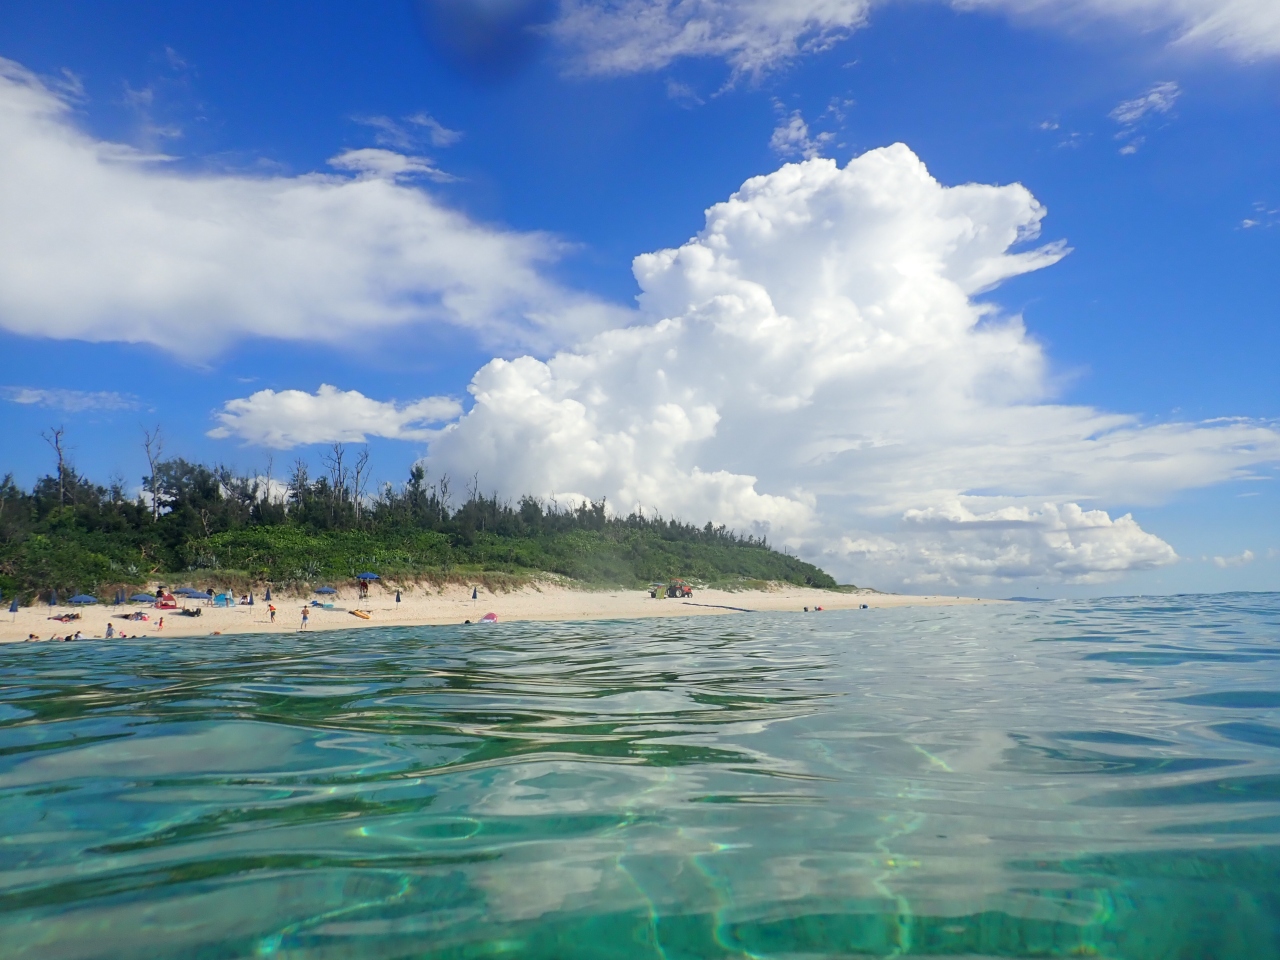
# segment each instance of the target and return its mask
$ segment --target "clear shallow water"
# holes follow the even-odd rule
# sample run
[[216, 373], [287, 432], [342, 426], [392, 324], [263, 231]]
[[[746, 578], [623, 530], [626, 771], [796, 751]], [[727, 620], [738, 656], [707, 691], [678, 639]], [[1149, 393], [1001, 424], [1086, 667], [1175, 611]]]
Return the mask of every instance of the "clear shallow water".
[[1280, 958], [1280, 594], [967, 608], [701, 618], [684, 621], [368, 630], [297, 637], [22, 645], [0, 647], [0, 956], [7, 958], [451, 957], [770, 958], [857, 956]]

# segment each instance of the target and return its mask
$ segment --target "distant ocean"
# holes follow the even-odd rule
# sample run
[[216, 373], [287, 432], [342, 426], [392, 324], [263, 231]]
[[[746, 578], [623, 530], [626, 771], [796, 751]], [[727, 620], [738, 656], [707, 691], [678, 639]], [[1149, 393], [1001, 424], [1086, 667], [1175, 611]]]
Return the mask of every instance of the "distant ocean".
[[8, 645], [0, 649], [0, 951], [3, 960], [206, 958], [783, 958], [857, 956], [1280, 958], [1280, 594], [1237, 594], [615, 622], [360, 630], [312, 635]]

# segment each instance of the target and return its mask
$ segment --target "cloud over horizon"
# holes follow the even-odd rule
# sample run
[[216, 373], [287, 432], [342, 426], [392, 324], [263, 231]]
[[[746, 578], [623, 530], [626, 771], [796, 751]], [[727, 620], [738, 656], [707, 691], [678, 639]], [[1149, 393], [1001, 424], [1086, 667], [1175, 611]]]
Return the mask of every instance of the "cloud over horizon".
[[203, 357], [241, 338], [338, 341], [356, 324], [368, 332], [407, 324], [446, 323], [471, 331], [487, 342], [546, 349], [611, 325], [619, 309], [547, 280], [543, 270], [565, 250], [561, 242], [545, 234], [515, 232], [476, 223], [408, 180], [415, 176], [449, 179], [427, 160], [376, 147], [345, 151], [330, 164], [353, 173], [282, 176], [182, 172], [168, 159], [92, 138], [76, 129], [66, 94], [55, 91], [19, 65], [0, 58], [0, 325], [13, 333], [49, 338], [150, 343], [177, 354]]
[[567, 499], [605, 496], [622, 513], [634, 507], [766, 533], [854, 581], [919, 588], [986, 584], [1029, 577], [1091, 583], [1172, 562], [1177, 553], [1127, 515], [1111, 517], [1109, 504], [1156, 504], [1181, 491], [1250, 475], [1255, 466], [1280, 460], [1280, 434], [1271, 425], [1246, 421], [1146, 424], [1135, 417], [1053, 402], [1042, 349], [1014, 318], [975, 298], [1010, 277], [1049, 266], [1068, 252], [1060, 242], [1028, 248], [1046, 211], [1020, 184], [941, 186], [907, 147], [898, 145], [869, 152], [841, 166], [816, 158], [749, 180], [731, 198], [708, 209], [704, 230], [682, 246], [636, 257], [633, 271], [641, 289], [639, 322], [548, 358], [493, 359], [472, 380], [473, 407], [429, 446], [432, 470], [472, 474], [509, 496], [527, 492]]

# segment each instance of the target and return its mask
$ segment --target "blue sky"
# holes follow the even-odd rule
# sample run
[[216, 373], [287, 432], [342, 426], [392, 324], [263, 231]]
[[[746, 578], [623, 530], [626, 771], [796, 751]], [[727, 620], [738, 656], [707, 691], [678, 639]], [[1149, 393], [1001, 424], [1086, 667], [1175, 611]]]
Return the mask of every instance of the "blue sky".
[[[988, 2], [978, 13], [929, 2], [845, 4], [857, 27], [799, 18], [797, 28], [757, 22], [752, 4], [561, 3], [526, 8], [544, 26], [519, 57], [470, 62], [426, 23], [470, 0], [370, 5], [114, 3], [11, 2], [0, 35], [12, 95], [47, 98], [4, 119], [8, 141], [57, 158], [13, 161], [0, 205], [11, 271], [0, 271], [4, 466], [26, 484], [50, 467], [40, 430], [64, 422], [80, 468], [99, 478], [141, 476], [140, 423], [164, 425], [169, 452], [255, 470], [318, 454], [327, 440], [367, 438], [379, 478], [398, 482], [416, 458], [512, 493], [597, 497], [766, 531], [848, 579], [919, 592], [956, 588], [993, 595], [1280, 588], [1280, 516], [1276, 495], [1280, 274], [1280, 23], [1264, 2], [1132, 2], [1136, 15], [1098, 16], [1089, 3]], [[746, 251], [750, 231], [697, 246], [756, 267], [700, 305], [663, 291], [708, 288], [695, 267], [663, 266], [637, 311], [633, 257], [686, 244], [745, 181], [802, 161], [816, 191], [789, 181], [790, 200], [857, 243], [875, 211], [829, 197], [881, 187], [889, 173], [844, 164], [889, 144], [905, 143], [940, 187], [1022, 184], [1048, 214], [999, 212], [1016, 198], [964, 200], [974, 230], [1040, 223], [1011, 253], [1063, 240], [1071, 253], [1030, 272], [1004, 268], [995, 285], [963, 284], [971, 326], [919, 342], [914, 314], [891, 328], [917, 354], [867, 360], [852, 347], [838, 371], [804, 365], [853, 341], [816, 335], [831, 309], [879, 316], [855, 281], [788, 314], [783, 287], [829, 255], [797, 234], [783, 248]], [[136, 220], [112, 207], [164, 208], [176, 180], [194, 187], [166, 213], [182, 238], [240, 204], [228, 242], [112, 239]], [[932, 200], [895, 197], [891, 223], [875, 236], [924, 270], [953, 248], [932, 248]], [[744, 283], [769, 292], [788, 327], [762, 315], [752, 335], [718, 343], [694, 332]], [[296, 183], [314, 173], [347, 186], [302, 211], [255, 218], [254, 183]], [[951, 409], [913, 374], [933, 363], [942, 378], [963, 370], [966, 418], [938, 432], [931, 411]], [[366, 419], [333, 426], [360, 404], [347, 392], [330, 409], [274, 406], [280, 390], [314, 395], [323, 383], [370, 400]], [[997, 364], [975, 336], [1019, 316], [1026, 332]], [[745, 344], [766, 328], [811, 347], [786, 362]], [[257, 235], [277, 230], [299, 239], [298, 256], [342, 264], [313, 274]], [[682, 47], [639, 22], [678, 27], [704, 16], [708, 42]], [[1090, 453], [1099, 430], [1129, 429], [1115, 453]], [[1080, 441], [1047, 441], [1068, 406]], [[218, 278], [190, 295], [166, 293], [207, 268]], [[659, 360], [642, 353], [663, 337], [672, 317], [682, 326]], [[1134, 416], [1128, 427], [1093, 425], [1084, 410]], [[637, 423], [676, 417], [656, 447]], [[430, 419], [405, 420], [404, 405], [435, 396]], [[519, 430], [502, 425], [506, 413], [547, 408]], [[905, 480], [955, 463], [956, 482]], [[1139, 481], [1114, 464], [1168, 463]], [[84, 159], [110, 142], [136, 152], [92, 161]], [[790, 249], [816, 250], [812, 259], [776, 271]], [[953, 291], [910, 309], [945, 314]], [[834, 187], [825, 180], [817, 157], [848, 172]], [[271, 439], [254, 425], [304, 419]], [[861, 449], [916, 451], [881, 463]], [[905, 279], [888, 304], [920, 291]], [[1067, 520], [1069, 503], [1095, 519]], [[625, 345], [604, 331], [635, 331]]]

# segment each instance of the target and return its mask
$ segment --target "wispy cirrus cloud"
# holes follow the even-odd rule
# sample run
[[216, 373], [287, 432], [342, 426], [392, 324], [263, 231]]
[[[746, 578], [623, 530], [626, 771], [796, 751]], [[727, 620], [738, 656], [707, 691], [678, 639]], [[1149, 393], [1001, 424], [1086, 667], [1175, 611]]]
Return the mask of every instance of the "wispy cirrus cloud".
[[[658, 70], [681, 58], [716, 58], [724, 60], [737, 76], [759, 75], [809, 53], [826, 49], [868, 23], [876, 7], [904, 0], [605, 0], [562, 0], [561, 15], [551, 29], [572, 51], [579, 69], [592, 73], [615, 74]], [[1242, 60], [1280, 55], [1280, 5], [1271, 0], [939, 0], [959, 10], [999, 12], [1043, 27], [1083, 31], [1156, 32], [1175, 44], [1218, 48]]]
[[1121, 102], [1109, 114], [1110, 118], [1122, 126], [1115, 139], [1123, 142], [1119, 152], [1126, 156], [1135, 153], [1145, 141], [1145, 137], [1138, 132], [1150, 118], [1166, 115], [1171, 112], [1182, 94], [1180, 86], [1174, 81], [1156, 82], [1148, 91], [1138, 97]]
[[9, 402], [29, 406], [36, 406], [73, 413], [89, 411], [118, 411], [139, 409], [140, 403], [135, 397], [108, 391], [84, 391], [56, 388], [38, 388], [18, 386], [0, 387], [0, 395]]
[[436, 148], [447, 148], [462, 139], [463, 133], [446, 127], [428, 113], [422, 111], [397, 119], [379, 115], [354, 117], [355, 122], [375, 129], [375, 140], [379, 145], [401, 150], [414, 150], [425, 142]]

